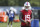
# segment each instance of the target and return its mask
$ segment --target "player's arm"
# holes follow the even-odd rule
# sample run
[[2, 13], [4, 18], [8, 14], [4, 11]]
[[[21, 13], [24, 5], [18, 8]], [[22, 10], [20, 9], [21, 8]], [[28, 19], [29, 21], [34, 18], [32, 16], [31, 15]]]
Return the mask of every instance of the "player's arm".
[[15, 11], [14, 13], [14, 17], [12, 18], [15, 18]]
[[33, 20], [32, 17], [33, 17], [31, 12], [31, 17], [30, 15], [31, 19], [31, 22]]
[[6, 10], [6, 15], [10, 16], [9, 15], [9, 11]]
[[19, 19], [21, 22], [25, 22], [22, 18], [23, 14], [22, 16], [22, 12], [20, 12]]
[[32, 13], [31, 15], [31, 20], [32, 18]]

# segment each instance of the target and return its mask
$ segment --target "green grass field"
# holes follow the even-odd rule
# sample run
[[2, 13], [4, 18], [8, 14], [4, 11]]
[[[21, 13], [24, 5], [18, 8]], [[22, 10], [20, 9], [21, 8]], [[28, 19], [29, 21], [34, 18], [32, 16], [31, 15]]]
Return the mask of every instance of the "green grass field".
[[[20, 22], [16, 22], [16, 24], [14, 21], [12, 26], [15, 27], [20, 27]], [[0, 23], [0, 27], [7, 27], [7, 23]], [[9, 27], [12, 25], [10, 24], [9, 24]]]
[[[13, 22], [13, 23], [12, 27], [20, 27], [21, 26], [21, 22]], [[0, 27], [7, 27], [8, 20], [7, 23], [0, 23]], [[12, 25], [10, 24], [9, 24], [9, 27]], [[18, 18], [18, 16], [15, 17]], [[40, 26], [40, 21], [39, 24]]]
[[[20, 27], [21, 22], [17, 22], [15, 23], [14, 21], [12, 26], [15, 27]], [[0, 23], [0, 27], [7, 27], [7, 23]], [[9, 27], [11, 26], [9, 23]], [[39, 24], [40, 26], [40, 21]]]
[[[21, 22], [13, 22], [13, 25], [11, 26], [16, 27], [20, 27]], [[7, 27], [8, 22], [7, 20], [7, 23], [0, 23], [0, 27]], [[14, 17], [18, 19], [19, 19], [19, 16]], [[12, 25], [10, 24], [9, 24], [9, 27]]]
[[39, 23], [39, 27], [40, 27], [40, 21]]

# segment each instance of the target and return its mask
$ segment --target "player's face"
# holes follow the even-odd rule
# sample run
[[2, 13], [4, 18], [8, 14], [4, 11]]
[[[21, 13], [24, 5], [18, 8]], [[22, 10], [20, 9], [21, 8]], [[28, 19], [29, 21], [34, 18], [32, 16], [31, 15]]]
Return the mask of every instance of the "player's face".
[[30, 6], [25, 6], [26, 9], [30, 8], [28, 7]]

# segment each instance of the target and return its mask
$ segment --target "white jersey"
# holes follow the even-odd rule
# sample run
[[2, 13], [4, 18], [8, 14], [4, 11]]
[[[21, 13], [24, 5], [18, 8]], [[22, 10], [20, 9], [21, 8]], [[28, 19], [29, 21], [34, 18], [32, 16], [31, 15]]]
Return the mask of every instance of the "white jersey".
[[[12, 10], [16, 13], [14, 14], [17, 14], [17, 10], [15, 9]], [[6, 9], [6, 12], [8, 12], [8, 14], [10, 10]]]
[[8, 10], [6, 11], [8, 16], [10, 17], [14, 17], [14, 14], [15, 12], [11, 10]]
[[[10, 10], [6, 10], [9, 17], [13, 17], [14, 16], [14, 13], [17, 14], [17, 10], [12, 7], [10, 7]], [[10, 11], [11, 10], [11, 11]]]
[[14, 14], [17, 14], [17, 10], [15, 9], [12, 10], [16, 13]]
[[14, 11], [9, 11], [9, 17], [14, 17]]

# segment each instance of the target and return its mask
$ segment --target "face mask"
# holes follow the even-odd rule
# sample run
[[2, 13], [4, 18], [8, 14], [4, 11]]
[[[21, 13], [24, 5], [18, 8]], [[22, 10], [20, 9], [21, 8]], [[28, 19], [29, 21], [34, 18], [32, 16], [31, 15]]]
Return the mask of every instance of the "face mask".
[[27, 10], [29, 9], [24, 9]]
[[28, 10], [30, 8], [25, 8], [24, 6], [25, 10]]

